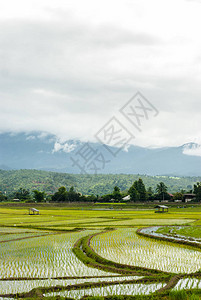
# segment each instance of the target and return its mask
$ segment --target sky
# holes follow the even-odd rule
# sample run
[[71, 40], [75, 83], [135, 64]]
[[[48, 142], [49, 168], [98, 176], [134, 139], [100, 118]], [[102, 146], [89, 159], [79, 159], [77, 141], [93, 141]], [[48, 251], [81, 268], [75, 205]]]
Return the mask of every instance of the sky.
[[[146, 147], [156, 147], [177, 146], [190, 142], [201, 143], [201, 91], [200, 87], [201, 75], [201, 38], [200, 34], [201, 22], [201, 1], [191, 0], [106, 0], [39, 0], [0, 0], [0, 107], [0, 132], [25, 132], [40, 131], [55, 134], [60, 140], [77, 139], [84, 141], [95, 141], [106, 124], [114, 119], [134, 137], [128, 143]], [[139, 92], [149, 107], [149, 116], [140, 116], [140, 130], [121, 112], [131, 99]]]

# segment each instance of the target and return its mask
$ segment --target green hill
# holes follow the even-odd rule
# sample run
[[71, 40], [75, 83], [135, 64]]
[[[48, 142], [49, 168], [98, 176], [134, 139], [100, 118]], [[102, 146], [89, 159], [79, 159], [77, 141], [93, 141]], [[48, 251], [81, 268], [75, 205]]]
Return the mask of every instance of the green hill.
[[140, 177], [144, 182], [146, 187], [150, 186], [154, 189], [159, 182], [163, 181], [168, 187], [168, 192], [173, 193], [182, 189], [189, 190], [193, 188], [193, 184], [201, 180], [201, 177], [181, 177], [159, 176], [136, 175], [118, 174], [107, 174], [91, 175], [71, 174], [51, 172], [35, 170], [8, 170], [10, 171], [0, 170], [0, 191], [8, 195], [22, 187], [31, 190], [37, 189], [41, 191], [44, 191], [49, 194], [55, 193], [60, 186], [64, 186], [68, 189], [72, 186], [74, 186], [76, 191], [80, 192], [86, 195], [94, 194], [97, 195], [101, 195], [112, 192], [114, 186], [118, 186], [122, 191], [128, 189], [132, 184], [136, 180]]

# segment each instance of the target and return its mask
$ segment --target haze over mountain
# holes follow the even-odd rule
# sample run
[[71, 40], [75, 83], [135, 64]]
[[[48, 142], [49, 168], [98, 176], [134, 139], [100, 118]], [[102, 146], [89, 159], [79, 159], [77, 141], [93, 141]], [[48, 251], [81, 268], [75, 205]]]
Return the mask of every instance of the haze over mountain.
[[[145, 148], [132, 145], [126, 149], [122, 150], [112, 147], [106, 146], [96, 143], [84, 143], [77, 140], [71, 140], [64, 142], [60, 142], [55, 135], [50, 134], [46, 134], [42, 132], [35, 132], [31, 134], [23, 133], [16, 134], [8, 133], [0, 134], [0, 168], [5, 170], [14, 169], [33, 169], [73, 173], [81, 173], [82, 171], [90, 174], [99, 173], [115, 173], [136, 174], [159, 175], [190, 176], [197, 176], [201, 175], [201, 166], [200, 145], [194, 143], [190, 143], [176, 147], [154, 148], [156, 149]], [[114, 157], [113, 153], [119, 151]], [[92, 160], [93, 154], [96, 159]], [[95, 169], [95, 162], [96, 164], [98, 169]], [[88, 150], [88, 158], [86, 156]]]

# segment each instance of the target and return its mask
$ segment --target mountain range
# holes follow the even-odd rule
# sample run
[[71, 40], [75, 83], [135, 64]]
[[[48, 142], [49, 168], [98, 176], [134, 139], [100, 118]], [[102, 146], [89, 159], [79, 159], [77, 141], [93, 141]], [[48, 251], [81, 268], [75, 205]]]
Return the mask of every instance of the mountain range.
[[201, 176], [201, 146], [194, 143], [189, 143], [176, 147], [154, 148], [147, 148], [131, 145], [125, 149], [120, 149], [96, 143], [84, 143], [78, 140], [69, 140], [62, 143], [55, 135], [39, 132], [35, 132], [28, 134], [23, 132], [18, 134], [10, 133], [4, 133], [0, 134], [0, 169], [7, 170], [16, 169], [32, 169], [61, 172], [95, 174], [95, 173], [110, 174], [139, 174], [156, 175], [179, 176]]

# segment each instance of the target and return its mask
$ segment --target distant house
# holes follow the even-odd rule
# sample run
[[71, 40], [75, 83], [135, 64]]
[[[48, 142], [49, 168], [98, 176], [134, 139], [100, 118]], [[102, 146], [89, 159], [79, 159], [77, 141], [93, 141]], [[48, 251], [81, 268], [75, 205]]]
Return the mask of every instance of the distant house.
[[196, 195], [192, 193], [188, 193], [183, 195], [184, 202], [189, 202], [193, 200], [195, 200], [196, 196]]
[[173, 194], [169, 193], [168, 194], [170, 197], [171, 202], [172, 201], [174, 196]]
[[16, 199], [18, 198], [12, 200], [15, 202], [20, 202], [20, 199]]
[[168, 212], [168, 207], [164, 205], [159, 205], [155, 206], [156, 210], [155, 213], [163, 213]]
[[38, 210], [34, 208], [29, 208], [29, 215], [39, 215], [39, 210]]
[[121, 199], [124, 201], [130, 201], [130, 195], [128, 195], [124, 197]]

